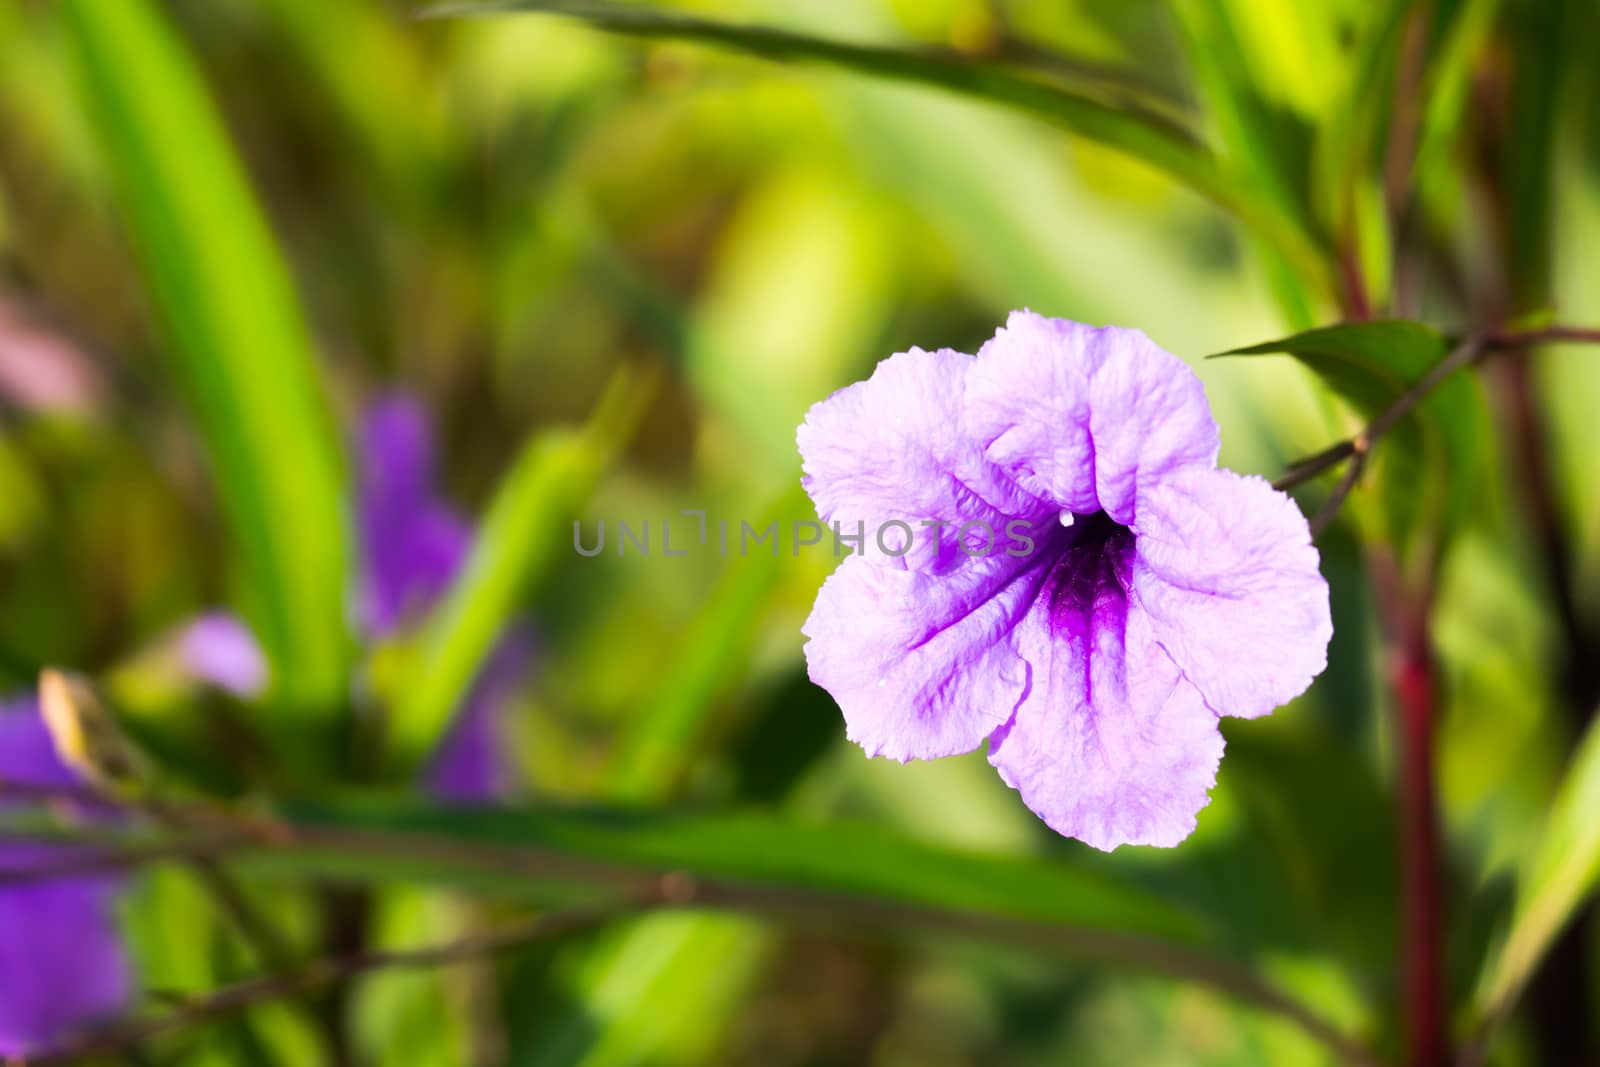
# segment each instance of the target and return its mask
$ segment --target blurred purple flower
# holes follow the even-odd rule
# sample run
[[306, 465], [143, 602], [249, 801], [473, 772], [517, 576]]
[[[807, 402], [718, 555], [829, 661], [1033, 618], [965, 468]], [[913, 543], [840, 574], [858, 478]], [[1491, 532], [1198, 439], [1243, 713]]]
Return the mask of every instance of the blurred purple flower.
[[48, 327], [16, 303], [0, 295], [0, 395], [25, 411], [90, 415], [103, 406], [105, 387], [93, 364], [83, 351], [63, 334]]
[[[127, 1005], [131, 994], [130, 968], [113, 918], [114, 878], [77, 876], [0, 886], [0, 1055], [21, 1057], [47, 1047], [87, 1024], [115, 1015]], [[0, 779], [39, 786], [65, 786], [77, 783], [74, 774], [58, 758], [35, 701], [28, 699], [0, 705]], [[33, 870], [60, 859], [65, 850], [59, 846], [0, 840], [0, 876]]]
[[990, 763], [1052, 829], [1106, 850], [1127, 842], [1171, 846], [1189, 835], [1208, 796], [1223, 749], [1218, 716], [1261, 716], [1302, 692], [1324, 667], [1331, 630], [1328, 595], [1306, 522], [1292, 501], [1262, 480], [1215, 468], [1219, 439], [1200, 382], [1186, 365], [1135, 330], [1090, 327], [1018, 311], [975, 358], [949, 350], [904, 352], [881, 362], [874, 374], [813, 407], [798, 433], [806, 486], [823, 519], [854, 529], [857, 522], [977, 522], [997, 532], [1020, 520], [1034, 542], [1031, 552], [969, 556], [955, 535], [936, 533], [899, 559], [852, 554], [825, 583], [804, 628], [810, 677], [839, 701], [851, 737], [870, 754], [905, 760], [965, 753], [988, 740]]
[[391, 395], [372, 403], [362, 419], [358, 444], [360, 463], [357, 520], [365, 567], [360, 599], [360, 621], [368, 633], [378, 636], [389, 634], [424, 613], [443, 593], [469, 551], [471, 536], [469, 525], [437, 497], [431, 428], [425, 410], [410, 397]]
[[[381, 637], [414, 622], [439, 600], [467, 557], [472, 539], [469, 525], [437, 494], [431, 426], [425, 411], [413, 398], [393, 393], [372, 403], [361, 422], [358, 447], [360, 465], [358, 523], [365, 564], [360, 603], [360, 621], [369, 634]], [[532, 658], [532, 639], [526, 632], [514, 629], [502, 635], [424, 774], [425, 785], [439, 797], [462, 802], [485, 802], [503, 793], [510, 784], [510, 772], [501, 735], [513, 691]]]
[[505, 711], [510, 707], [517, 688], [534, 657], [536, 644], [530, 630], [515, 627], [504, 635], [479, 674], [468, 697], [430, 763], [424, 778], [429, 791], [441, 798], [463, 804], [485, 804], [501, 796], [514, 785], [505, 750]]
[[257, 697], [266, 689], [268, 679], [267, 661], [253, 634], [241, 620], [224, 612], [210, 612], [197, 617], [182, 628], [177, 637], [179, 657], [185, 674], [216, 686], [241, 699]]

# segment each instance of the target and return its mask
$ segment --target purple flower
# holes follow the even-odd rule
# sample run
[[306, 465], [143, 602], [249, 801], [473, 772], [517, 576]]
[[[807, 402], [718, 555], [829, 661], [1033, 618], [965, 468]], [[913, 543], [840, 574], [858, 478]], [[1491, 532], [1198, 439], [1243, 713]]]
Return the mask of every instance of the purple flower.
[[[130, 999], [131, 972], [111, 913], [117, 882], [109, 878], [69, 877], [0, 886], [0, 1056], [24, 1056], [56, 1043], [75, 1030], [121, 1012]], [[76, 778], [57, 756], [35, 701], [25, 700], [0, 706], [0, 778], [34, 785], [57, 786], [74, 784]], [[0, 840], [0, 875], [28, 871], [61, 859], [62, 847]]]
[[525, 627], [509, 630], [502, 638], [477, 677], [464, 705], [454, 718], [450, 730], [434, 754], [424, 779], [430, 792], [442, 799], [464, 804], [484, 804], [502, 796], [512, 784], [503, 735], [504, 712], [510, 705], [517, 687], [534, 656], [535, 644], [533, 636]]
[[411, 397], [390, 395], [372, 403], [362, 420], [358, 445], [360, 464], [357, 518], [365, 568], [359, 612], [362, 625], [371, 635], [384, 636], [417, 619], [445, 591], [466, 556], [472, 538], [468, 524], [436, 496], [432, 434], [427, 414]]
[[[431, 426], [426, 411], [410, 397], [394, 394], [372, 403], [361, 422], [358, 446], [360, 465], [358, 523], [365, 565], [360, 600], [360, 619], [369, 636], [382, 637], [412, 624], [436, 604], [463, 565], [471, 545], [471, 527], [437, 494]], [[424, 774], [425, 785], [441, 799], [480, 803], [503, 793], [511, 776], [500, 735], [514, 686], [526, 669], [532, 654], [530, 635], [514, 629], [500, 639]]]
[[[1057, 831], [1107, 851], [1125, 842], [1172, 846], [1191, 833], [1223, 752], [1218, 716], [1261, 717], [1300, 693], [1324, 667], [1331, 628], [1327, 590], [1305, 520], [1292, 501], [1263, 480], [1217, 469], [1218, 432], [1195, 374], [1135, 329], [1101, 329], [1018, 311], [975, 358], [949, 350], [897, 353], [871, 375], [813, 407], [798, 434], [807, 488], [822, 517], [852, 532], [900, 520], [918, 533], [902, 558], [853, 554], [827, 579], [804, 629], [810, 677], [839, 701], [850, 736], [870, 754], [905, 760], [966, 753], [988, 739], [990, 762], [1043, 820]], [[987, 555], [985, 529], [1000, 535]], [[922, 527], [926, 520], [975, 526]]]
[[267, 687], [269, 672], [265, 656], [251, 631], [240, 619], [227, 613], [214, 611], [200, 615], [185, 625], [176, 637], [179, 660], [184, 671], [188, 676], [210, 683], [240, 699], [258, 697]]

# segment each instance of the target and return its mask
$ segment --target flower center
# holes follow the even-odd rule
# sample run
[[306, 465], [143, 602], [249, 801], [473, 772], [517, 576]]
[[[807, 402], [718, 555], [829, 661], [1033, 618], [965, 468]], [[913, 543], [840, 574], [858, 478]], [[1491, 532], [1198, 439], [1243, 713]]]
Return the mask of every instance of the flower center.
[[1134, 533], [1113, 520], [1101, 510], [1090, 514], [1078, 514], [1055, 535], [1050, 544], [1056, 556], [1046, 587], [1053, 623], [1079, 632], [1096, 610], [1115, 607], [1119, 612], [1125, 600], [1134, 543]]

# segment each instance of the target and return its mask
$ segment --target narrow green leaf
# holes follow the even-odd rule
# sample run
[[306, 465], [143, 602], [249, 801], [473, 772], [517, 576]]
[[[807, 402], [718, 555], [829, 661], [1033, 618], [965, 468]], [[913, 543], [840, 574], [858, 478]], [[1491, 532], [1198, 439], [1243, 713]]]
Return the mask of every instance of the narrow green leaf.
[[1481, 1019], [1493, 1024], [1505, 1019], [1539, 961], [1569, 921], [1600, 884], [1600, 777], [1600, 721], [1590, 727], [1559, 787], [1543, 834], [1518, 884], [1517, 900], [1508, 932], [1499, 949], [1489, 957], [1474, 1000]]
[[[782, 558], [758, 551], [733, 559], [679, 644], [669, 670], [652, 687], [655, 694], [625, 726], [615, 764], [608, 775], [608, 793], [618, 800], [635, 801], [660, 800], [681, 774], [702, 737], [715, 702], [744, 668], [751, 645], [758, 635], [760, 615], [783, 573]], [[810, 503], [798, 486], [767, 511], [762, 522], [786, 523], [810, 511]]]
[[623, 899], [673, 874], [677, 893], [697, 907], [966, 937], [1130, 967], [1207, 984], [1254, 1006], [1292, 1019], [1352, 1062], [1367, 1059], [1355, 1043], [1250, 970], [1219, 955], [1220, 933], [1182, 907], [1113, 875], [1093, 860], [967, 853], [917, 841], [869, 824], [806, 823], [758, 813], [698, 813], [537, 808], [486, 810], [441, 808], [383, 797], [299, 810], [274, 843], [238, 854], [240, 869], [369, 884], [413, 880], [532, 900], [614, 893]]
[[1424, 103], [1412, 173], [1415, 183], [1423, 187], [1422, 196], [1436, 199], [1454, 195], [1462, 178], [1448, 166], [1448, 156], [1460, 139], [1463, 119], [1466, 112], [1474, 65], [1488, 42], [1500, 5], [1500, 0], [1464, 0], [1448, 26], [1424, 78]]
[[654, 388], [653, 379], [623, 370], [613, 378], [587, 425], [580, 430], [545, 431], [531, 437], [498, 487], [467, 564], [430, 625], [417, 666], [390, 723], [396, 754], [403, 765], [413, 765], [431, 751], [443, 736], [482, 663], [525, 592], [544, 575], [571, 538], [571, 524], [581, 504], [629, 436]]
[[1505, 169], [1504, 208], [1510, 216], [1505, 229], [1511, 258], [1509, 281], [1515, 302], [1514, 313], [1542, 306], [1550, 299], [1555, 219], [1554, 180], [1558, 119], [1562, 112], [1561, 98], [1573, 70], [1579, 69], [1574, 51], [1582, 37], [1572, 32], [1585, 5], [1575, 0], [1547, 0], [1516, 5], [1508, 14], [1505, 38], [1510, 42], [1514, 68], [1508, 111], [1516, 120], [1507, 123], [1499, 149], [1499, 163]]
[[1450, 351], [1450, 340], [1436, 329], [1407, 319], [1344, 323], [1305, 331], [1287, 337], [1217, 353], [1213, 358], [1236, 355], [1290, 354], [1312, 366], [1331, 386], [1361, 408], [1387, 403]]
[[606, 31], [638, 37], [699, 42], [773, 60], [816, 62], [859, 73], [943, 89], [1012, 108], [1139, 159], [1220, 205], [1279, 251], [1306, 278], [1326, 283], [1326, 266], [1315, 243], [1293, 218], [1225, 170], [1202, 144], [1166, 119], [1142, 110], [1113, 106], [1088, 95], [1002, 67], [975, 64], [936, 54], [837, 41], [774, 28], [722, 22], [657, 8], [595, 0], [470, 0], [433, 7], [424, 13], [427, 17], [464, 17], [518, 13], [539, 13], [570, 16]]
[[295, 843], [246, 862], [270, 865], [300, 875], [332, 875], [364, 881], [418, 880], [535, 898], [562, 888], [626, 888], [658, 874], [678, 872], [699, 880], [709, 902], [721, 885], [781, 907], [783, 894], [795, 894], [793, 904], [839, 900], [924, 907], [1043, 926], [1056, 931], [1110, 931], [1203, 948], [1212, 936], [1205, 923], [1179, 907], [1085, 863], [968, 853], [926, 844], [872, 824], [803, 822], [757, 812], [677, 812], [654, 810], [537, 808], [481, 810], [443, 808], [389, 797], [301, 810], [293, 819]]
[[[1296, 220], [1303, 232], [1310, 232], [1309, 177], [1301, 171], [1309, 155], [1310, 129], [1301, 117], [1263, 97], [1260, 88], [1264, 81], [1251, 68], [1238, 36], [1237, 21], [1218, 0], [1188, 0], [1172, 5], [1170, 10], [1185, 39], [1188, 58], [1230, 161], [1238, 172], [1240, 185], [1274, 206], [1275, 212]], [[1266, 264], [1268, 278], [1288, 320], [1294, 325], [1309, 324], [1313, 319], [1313, 294], [1307, 291], [1307, 282], [1315, 284], [1321, 274], [1300, 278], [1278, 250], [1268, 246]]]
[[1356, 43], [1354, 60], [1340, 69], [1342, 88], [1318, 131], [1312, 155], [1312, 205], [1346, 255], [1354, 256], [1364, 277], [1366, 299], [1382, 307], [1390, 290], [1392, 243], [1382, 185], [1381, 162], [1383, 139], [1393, 110], [1395, 73], [1408, 16], [1414, 9], [1410, 0], [1389, 0], [1375, 7]]
[[173, 366], [199, 421], [245, 581], [248, 612], [271, 656], [280, 704], [304, 712], [323, 710], [342, 702], [348, 651], [346, 627], [347, 557], [341, 468], [336, 439], [320, 391], [312, 348], [290, 276], [195, 66], [148, 0], [69, 0], [60, 7], [80, 67], [83, 92], [116, 185], [117, 204], [138, 249], [149, 291], [172, 343]]
[[[622, 906], [646, 891], [694, 908], [976, 939], [995, 944], [1136, 968], [1210, 986], [1255, 1007], [1291, 1019], [1350, 1062], [1374, 1062], [1357, 1042], [1221, 951], [1222, 932], [1182, 906], [1113, 874], [1093, 857], [1041, 857], [966, 852], [918, 841], [872, 824], [803, 822], [756, 812], [711, 813], [542, 807], [481, 809], [437, 806], [388, 794], [297, 807], [260, 826], [273, 832], [240, 836], [226, 851], [229, 864], [254, 876], [323, 880], [374, 886], [413, 882], [536, 903], [614, 899]], [[102, 831], [67, 828], [39, 812], [13, 811], [0, 816], [0, 828], [20, 839], [125, 844], [156, 859], [182, 856], [164, 836], [130, 827]], [[217, 842], [205, 837], [196, 843], [214, 854]]]

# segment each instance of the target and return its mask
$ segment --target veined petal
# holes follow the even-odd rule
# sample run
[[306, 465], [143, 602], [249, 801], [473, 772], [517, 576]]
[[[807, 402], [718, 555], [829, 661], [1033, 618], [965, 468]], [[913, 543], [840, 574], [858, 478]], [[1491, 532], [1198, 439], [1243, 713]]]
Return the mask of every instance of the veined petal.
[[1062, 585], [1057, 577], [1017, 630], [1018, 648], [1032, 669], [1032, 688], [1012, 721], [991, 739], [989, 760], [1029, 807], [1058, 832], [1107, 851], [1123, 844], [1174, 846], [1193, 832], [1196, 814], [1207, 802], [1224, 746], [1215, 715], [1155, 641], [1143, 612], [1126, 596], [1114, 566], [1093, 575], [1078, 574]]
[[803, 628], [810, 679], [833, 695], [846, 719], [848, 736], [869, 754], [897, 759], [934, 758], [971, 751], [1008, 719], [1027, 688], [1027, 668], [1017, 651], [1014, 630], [1038, 595], [1046, 570], [1040, 557], [1016, 558], [1000, 556], [967, 560], [966, 565], [940, 576], [878, 565], [862, 555], [848, 557], [825, 583]]
[[963, 425], [986, 455], [1031, 494], [1052, 501], [1058, 510], [1084, 514], [1102, 510], [1124, 526], [1135, 522], [1140, 488], [1182, 469], [1214, 467], [1220, 441], [1199, 380], [1183, 361], [1161, 349], [1139, 330], [1114, 327], [1097, 328], [1019, 310], [983, 349], [967, 378]]
[[1326, 665], [1326, 651], [1332, 632], [1328, 590], [1306, 521], [1294, 501], [1259, 478], [1220, 470], [1187, 472], [1164, 481], [1142, 494], [1133, 580], [1133, 593], [1150, 617], [1155, 636], [1216, 713], [1246, 717], [1261, 716], [1303, 692]]
[[854, 532], [858, 522], [866, 523], [868, 555], [882, 557], [872, 542], [878, 529], [889, 521], [907, 522], [913, 533], [913, 549], [903, 559], [912, 568], [960, 565], [955, 529], [940, 532], [938, 540], [921, 522], [984, 522], [997, 540], [1004, 542], [1006, 522], [1016, 518], [1042, 519], [1052, 512], [991, 464], [961, 431], [961, 400], [967, 373], [975, 365], [973, 357], [947, 349], [931, 353], [915, 348], [882, 361], [868, 380], [846, 387], [811, 408], [797, 435], [804, 468], [803, 483], [824, 522], [839, 522], [843, 531]]

